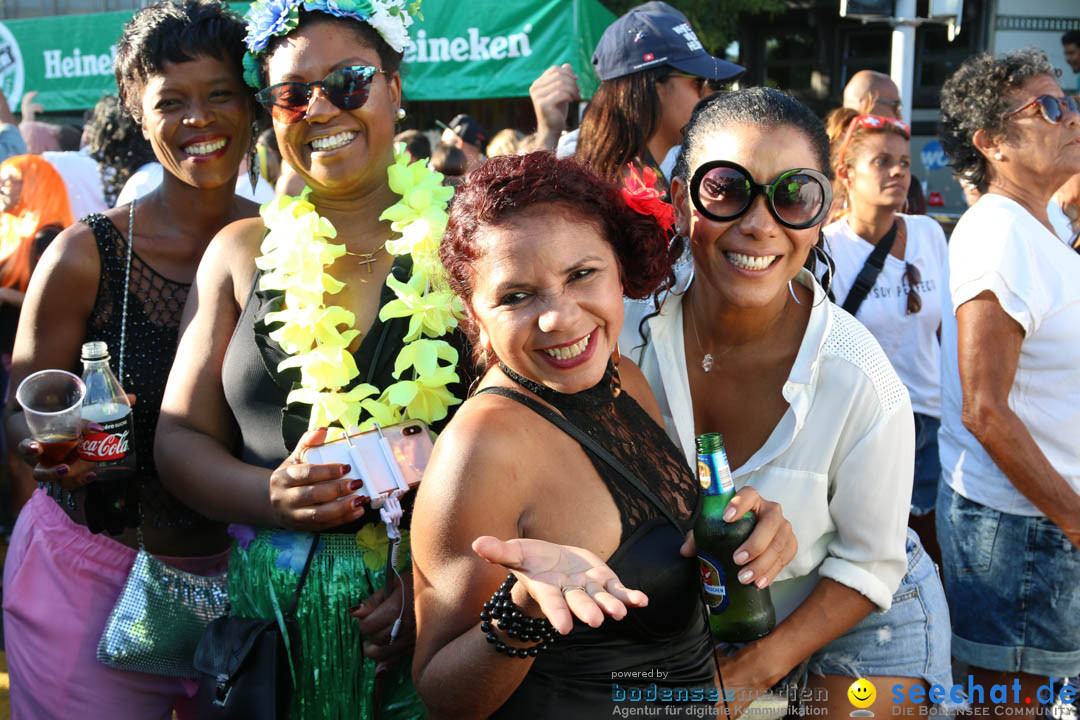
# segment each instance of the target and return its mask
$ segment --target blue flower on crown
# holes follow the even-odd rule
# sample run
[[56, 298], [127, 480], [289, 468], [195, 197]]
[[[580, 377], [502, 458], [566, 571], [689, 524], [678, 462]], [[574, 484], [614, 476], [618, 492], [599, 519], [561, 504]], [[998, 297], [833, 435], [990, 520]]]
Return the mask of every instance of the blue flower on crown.
[[246, 42], [249, 52], [257, 54], [265, 50], [271, 38], [291, 32], [299, 23], [299, 7], [303, 0], [259, 0], [251, 5], [244, 17], [247, 28]]

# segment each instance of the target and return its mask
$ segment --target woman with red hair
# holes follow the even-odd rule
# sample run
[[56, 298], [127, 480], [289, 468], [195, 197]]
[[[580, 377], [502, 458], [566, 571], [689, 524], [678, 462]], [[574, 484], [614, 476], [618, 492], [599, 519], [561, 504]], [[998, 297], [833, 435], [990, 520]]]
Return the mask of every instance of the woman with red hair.
[[[67, 193], [61, 176], [47, 161], [37, 155], [20, 155], [5, 160], [0, 166], [0, 284], [5, 290], [0, 297], [5, 304], [20, 305], [31, 274], [31, 257], [35, 238], [45, 227], [54, 226], [60, 231], [73, 223]], [[9, 287], [18, 293], [8, 292]]]

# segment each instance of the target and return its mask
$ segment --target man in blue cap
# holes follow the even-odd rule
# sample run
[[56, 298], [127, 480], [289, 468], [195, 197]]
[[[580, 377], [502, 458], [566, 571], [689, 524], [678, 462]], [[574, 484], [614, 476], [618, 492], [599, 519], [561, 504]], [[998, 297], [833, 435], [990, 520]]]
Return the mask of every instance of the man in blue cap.
[[[665, 110], [663, 122], [650, 139], [646, 162], [654, 166], [674, 147], [681, 143], [680, 129], [686, 122], [694, 105], [716, 85], [732, 82], [744, 72], [744, 68], [711, 55], [704, 48], [685, 15], [665, 2], [653, 1], [633, 8], [605, 30], [593, 55], [593, 63], [601, 82], [609, 82], [628, 75], [662, 67], [671, 70], [666, 81], [656, 84]], [[538, 119], [538, 129], [531, 147], [552, 149], [557, 140], [559, 156], [574, 154], [578, 132], [558, 136], [565, 125], [565, 109], [571, 101], [578, 99], [576, 80], [568, 66], [549, 68], [530, 88]]]

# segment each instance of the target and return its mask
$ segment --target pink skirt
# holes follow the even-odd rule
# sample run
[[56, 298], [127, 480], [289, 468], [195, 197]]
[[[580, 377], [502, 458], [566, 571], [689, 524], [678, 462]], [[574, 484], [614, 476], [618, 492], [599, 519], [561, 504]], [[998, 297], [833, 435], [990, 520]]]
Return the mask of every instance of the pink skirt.
[[[197, 687], [192, 680], [116, 670], [97, 661], [96, 650], [108, 616], [118, 599], [137, 551], [75, 523], [41, 490], [36, 490], [19, 515], [5, 562], [3, 581], [3, 616], [6, 657], [10, 676], [12, 720], [96, 720], [170, 720], [174, 708], [181, 718], [196, 716], [189, 700]], [[166, 563], [195, 574], [213, 575], [226, 569], [229, 552], [197, 558], [158, 557]]]

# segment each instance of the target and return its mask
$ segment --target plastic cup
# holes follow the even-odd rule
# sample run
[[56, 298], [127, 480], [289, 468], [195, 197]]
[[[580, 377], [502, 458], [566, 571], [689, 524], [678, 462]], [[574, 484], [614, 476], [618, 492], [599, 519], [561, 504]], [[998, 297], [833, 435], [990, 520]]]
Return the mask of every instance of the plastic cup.
[[75, 448], [80, 438], [80, 422], [82, 414], [82, 403], [87, 388], [79, 377], [67, 371], [50, 369], [34, 373], [23, 380], [16, 392], [16, 399], [22, 408], [33, 439], [42, 447], [42, 465], [50, 466], [62, 463]]

